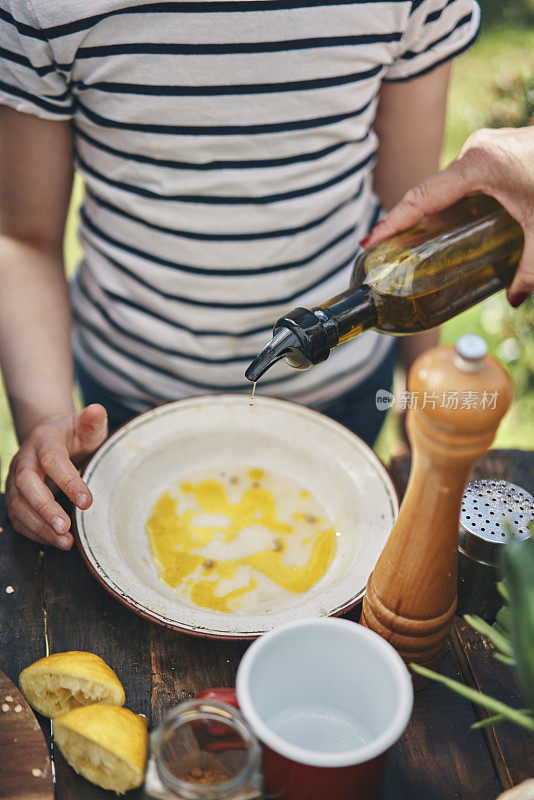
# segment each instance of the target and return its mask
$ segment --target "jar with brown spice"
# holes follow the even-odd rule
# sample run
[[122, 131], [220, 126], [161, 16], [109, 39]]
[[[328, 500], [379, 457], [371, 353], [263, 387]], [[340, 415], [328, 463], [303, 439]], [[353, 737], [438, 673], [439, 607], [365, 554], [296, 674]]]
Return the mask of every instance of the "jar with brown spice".
[[261, 750], [258, 742], [237, 708], [215, 700], [195, 699], [183, 703], [171, 710], [151, 736], [151, 753], [145, 780], [145, 798], [152, 800], [261, 800]]

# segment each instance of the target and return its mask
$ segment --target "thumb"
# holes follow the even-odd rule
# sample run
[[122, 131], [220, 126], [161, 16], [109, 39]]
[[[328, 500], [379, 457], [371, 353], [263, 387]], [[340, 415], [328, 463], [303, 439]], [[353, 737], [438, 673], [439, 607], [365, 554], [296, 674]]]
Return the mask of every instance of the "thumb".
[[99, 404], [91, 404], [82, 410], [77, 416], [75, 423], [75, 439], [74, 446], [76, 455], [82, 455], [91, 453], [99, 447], [107, 437], [108, 431], [108, 422], [107, 413], [104, 407]]
[[524, 250], [512, 283], [507, 292], [507, 298], [509, 302], [514, 308], [519, 306], [534, 289], [534, 235], [526, 235], [525, 238]]
[[408, 191], [396, 206], [391, 209], [384, 219], [375, 226], [367, 237], [360, 241], [363, 247], [368, 248], [399, 232], [403, 231], [419, 222], [424, 216], [438, 212], [451, 205], [474, 190], [470, 180], [471, 174], [465, 168], [461, 161], [455, 161], [444, 170], [437, 173]]

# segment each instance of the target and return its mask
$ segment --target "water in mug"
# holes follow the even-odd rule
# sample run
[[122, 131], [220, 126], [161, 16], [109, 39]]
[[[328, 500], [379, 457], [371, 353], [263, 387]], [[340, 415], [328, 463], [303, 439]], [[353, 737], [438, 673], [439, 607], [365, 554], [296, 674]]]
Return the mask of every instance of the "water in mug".
[[272, 731], [288, 742], [306, 749], [319, 752], [339, 752], [359, 748], [371, 741], [373, 736], [367, 728], [341, 709], [337, 708], [330, 708], [322, 704], [315, 706], [311, 704], [300, 704], [280, 711], [268, 720], [268, 724]]

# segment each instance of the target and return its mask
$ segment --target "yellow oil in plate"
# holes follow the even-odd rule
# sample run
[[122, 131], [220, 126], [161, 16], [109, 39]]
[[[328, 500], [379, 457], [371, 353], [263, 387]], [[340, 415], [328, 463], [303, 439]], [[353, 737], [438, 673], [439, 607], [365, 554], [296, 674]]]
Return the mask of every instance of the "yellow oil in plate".
[[251, 614], [261, 612], [310, 589], [324, 576], [334, 557], [336, 549], [336, 530], [324, 509], [312, 494], [286, 476], [257, 468], [211, 469], [191, 476], [162, 494], [152, 508], [146, 527], [152, 554], [159, 568], [159, 577], [168, 586], [176, 590], [183, 599], [197, 606], [215, 611]]

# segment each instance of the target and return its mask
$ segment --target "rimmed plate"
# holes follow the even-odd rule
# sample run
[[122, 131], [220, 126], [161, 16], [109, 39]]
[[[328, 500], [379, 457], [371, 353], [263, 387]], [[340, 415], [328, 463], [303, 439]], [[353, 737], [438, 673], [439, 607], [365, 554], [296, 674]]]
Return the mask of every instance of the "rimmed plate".
[[[110, 593], [136, 613], [167, 627], [192, 634], [216, 638], [249, 639], [288, 621], [300, 618], [341, 614], [362, 599], [368, 578], [387, 539], [398, 510], [397, 495], [389, 475], [372, 450], [346, 428], [313, 410], [287, 401], [257, 396], [252, 408], [246, 395], [199, 396], [162, 406], [138, 416], [111, 436], [92, 458], [83, 475], [95, 498], [90, 510], [76, 512], [77, 542], [91, 571]], [[190, 604], [159, 579], [157, 565], [151, 555], [145, 525], [155, 501], [169, 486], [203, 470], [225, 467], [259, 468], [287, 476], [306, 488], [322, 504], [340, 532], [335, 557], [323, 577], [305, 593], [292, 595], [274, 606], [253, 614], [215, 612]]]

